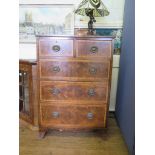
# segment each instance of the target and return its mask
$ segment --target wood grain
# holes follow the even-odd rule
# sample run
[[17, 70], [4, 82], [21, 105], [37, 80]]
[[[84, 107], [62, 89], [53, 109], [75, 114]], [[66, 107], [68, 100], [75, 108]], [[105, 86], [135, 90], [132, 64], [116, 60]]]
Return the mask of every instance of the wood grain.
[[[29, 88], [28, 92], [29, 100], [29, 114], [27, 114], [21, 111], [19, 111], [19, 117], [24, 120], [32, 124], [34, 123], [34, 114], [33, 99], [33, 94], [32, 96], [33, 91], [33, 87], [32, 74], [32, 64], [24, 61], [20, 61], [19, 64], [19, 70], [21, 71], [25, 71], [23, 72], [27, 73], [28, 77], [27, 76], [28, 84], [28, 88]], [[19, 84], [19, 89], [20, 87], [20, 82]], [[19, 98], [19, 103], [21, 102]]]
[[[87, 128], [101, 128], [105, 127], [104, 117], [105, 109], [103, 106], [87, 106], [87, 107], [83, 105], [73, 106], [66, 105], [60, 106], [61, 105], [56, 106], [42, 106], [41, 111], [42, 115], [41, 124], [44, 127], [58, 128], [62, 129], [67, 128], [77, 129], [82, 128], [82, 129]], [[87, 114], [92, 114], [93, 116], [89, 118], [88, 116], [90, 116]], [[58, 115], [56, 116], [52, 114], [54, 113], [58, 113]]]
[[[39, 119], [40, 133], [45, 133], [46, 130], [50, 128], [53, 129], [73, 130], [78, 129], [90, 129], [103, 128], [107, 127], [107, 120], [108, 114], [111, 77], [112, 65], [113, 39], [112, 37], [86, 36], [81, 37], [77, 36], [37, 36], [37, 50], [38, 68], [39, 106]], [[60, 47], [58, 51], [53, 50], [53, 45], [57, 45]], [[92, 113], [94, 113], [95, 118], [88, 120], [85, 115], [92, 117]]]
[[79, 102], [86, 101], [98, 101], [107, 102], [108, 90], [108, 85], [106, 81], [102, 83], [98, 82], [75, 82], [57, 81], [41, 81], [40, 84], [40, 100], [43, 101], [53, 101], [66, 100], [70, 101], [75, 100], [81, 101]]
[[69, 131], [71, 132], [65, 131], [61, 132], [52, 130], [48, 132], [45, 138], [46, 139], [39, 140], [36, 138], [37, 134], [37, 131], [33, 131], [26, 128], [24, 125], [20, 126], [19, 135], [19, 154], [22, 155], [129, 155], [128, 150], [120, 130], [114, 118], [108, 118], [109, 126], [107, 131], [105, 132], [104, 130], [100, 131], [85, 132], [85, 131], [81, 132]]
[[[73, 55], [73, 40], [67, 39], [68, 40], [64, 39], [58, 39], [52, 38], [54, 39], [44, 39], [44, 40], [39, 42], [39, 56], [47, 57], [50, 56], [68, 56], [72, 57]], [[60, 48], [59, 51], [55, 51], [53, 48], [55, 47], [53, 46], [58, 46]]]
[[44, 60], [40, 60], [40, 78], [55, 80], [59, 80], [78, 81], [103, 81], [104, 79], [108, 79], [109, 77], [110, 64], [109, 61], [101, 61], [83, 60], [75, 60], [77, 59], [68, 60], [62, 59], [64, 60], [57, 59], [59, 60], [46, 60], [42, 59]]
[[[110, 58], [111, 56], [111, 41], [94, 40], [88, 40], [78, 39], [75, 41], [76, 49], [76, 53], [77, 57], [87, 57], [87, 58], [91, 57], [95, 58], [100, 57], [106, 57]], [[97, 49], [94, 51], [92, 51], [93, 46], [95, 48]]]
[[24, 113], [20, 112], [19, 115], [20, 115], [20, 119], [21, 119], [31, 124], [29, 126], [33, 125], [35, 127], [33, 128], [38, 128], [38, 94], [37, 79], [38, 81], [37, 76], [37, 62], [34, 60], [20, 60], [19, 63], [19, 70], [27, 72], [29, 76], [28, 75], [29, 81], [28, 79], [29, 83], [29, 99], [30, 111], [30, 115], [28, 115]]

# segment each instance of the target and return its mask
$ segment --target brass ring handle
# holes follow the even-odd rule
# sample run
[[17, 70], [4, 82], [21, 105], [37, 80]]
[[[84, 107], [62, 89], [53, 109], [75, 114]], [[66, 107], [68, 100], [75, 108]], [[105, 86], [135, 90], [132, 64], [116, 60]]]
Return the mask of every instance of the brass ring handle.
[[97, 69], [95, 67], [91, 67], [89, 70], [90, 74], [96, 74], [97, 73]]
[[93, 53], [97, 53], [98, 51], [98, 47], [97, 46], [93, 46], [92, 48], [91, 46], [90, 52]]
[[58, 118], [60, 114], [58, 113], [60, 112], [52, 112], [52, 116], [55, 118]]
[[54, 66], [52, 69], [52, 71], [56, 73], [59, 72], [60, 72], [60, 67], [58, 66]]
[[93, 113], [89, 112], [88, 114], [87, 112], [87, 118], [89, 119], [93, 119], [93, 115], [94, 117]]
[[88, 95], [90, 96], [94, 96], [96, 94], [94, 88], [93, 90], [92, 88], [88, 90]]
[[53, 88], [51, 91], [52, 94], [54, 95], [58, 95], [60, 92], [61, 91], [57, 88]]
[[61, 48], [60, 47], [59, 45], [54, 45], [52, 48], [53, 51], [55, 52], [59, 52]]

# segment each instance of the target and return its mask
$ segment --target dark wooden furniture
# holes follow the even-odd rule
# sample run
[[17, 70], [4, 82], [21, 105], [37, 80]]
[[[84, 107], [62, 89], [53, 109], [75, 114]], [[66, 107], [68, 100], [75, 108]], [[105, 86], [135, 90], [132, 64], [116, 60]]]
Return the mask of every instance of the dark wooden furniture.
[[37, 62], [34, 60], [20, 60], [19, 63], [19, 111], [20, 119], [21, 119], [35, 126], [38, 126], [38, 104], [37, 87]]
[[40, 136], [43, 137], [47, 129], [71, 130], [90, 129], [101, 129], [106, 128], [107, 124], [107, 119], [109, 104], [109, 99], [111, 78], [112, 62], [113, 40], [111, 37], [106, 37], [88, 36], [84, 37], [72, 36], [38, 36], [37, 39], [38, 63], [38, 74], [39, 78], [38, 82], [39, 88], [39, 118]]

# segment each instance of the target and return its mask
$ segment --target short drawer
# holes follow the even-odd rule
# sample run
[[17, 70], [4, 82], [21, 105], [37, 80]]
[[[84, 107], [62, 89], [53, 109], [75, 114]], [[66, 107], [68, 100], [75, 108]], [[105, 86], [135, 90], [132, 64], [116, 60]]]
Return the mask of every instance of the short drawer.
[[73, 101], [71, 102], [77, 101], [81, 102], [96, 101], [100, 101], [105, 102], [107, 101], [108, 93], [108, 86], [107, 82], [75, 82], [57, 81], [41, 81], [40, 84], [40, 100], [43, 101], [65, 101]]
[[112, 53], [111, 45], [111, 41], [95, 40], [76, 40], [76, 53], [77, 57], [93, 58], [95, 57], [102, 58], [102, 57], [107, 58], [111, 58], [111, 51]]
[[71, 39], [59, 39], [53, 38], [47, 39], [49, 38], [44, 38], [39, 41], [39, 56], [42, 57], [47, 57], [51, 56], [59, 57], [63, 56], [61, 57], [72, 57], [73, 55], [73, 40]]
[[98, 62], [93, 61], [89, 61], [85, 60], [86, 61], [75, 60], [73, 61], [69, 60], [63, 61], [65, 60], [41, 60], [40, 63], [40, 77], [43, 78], [47, 78], [55, 80], [64, 80], [87, 81], [102, 81], [109, 78], [110, 61]]
[[41, 109], [41, 123], [43, 126], [50, 127], [76, 128], [80, 128], [95, 127], [105, 127], [105, 124], [106, 110], [104, 106], [87, 106], [87, 107], [82, 105], [80, 106], [58, 106], [55, 105], [51, 106], [42, 106]]

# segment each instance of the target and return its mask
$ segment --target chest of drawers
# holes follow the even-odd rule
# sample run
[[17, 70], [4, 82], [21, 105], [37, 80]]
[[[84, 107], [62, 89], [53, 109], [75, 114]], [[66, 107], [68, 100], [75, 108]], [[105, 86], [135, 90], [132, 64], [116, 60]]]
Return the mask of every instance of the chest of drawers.
[[111, 37], [100, 37], [92, 36], [94, 37], [60, 36], [37, 36], [38, 72], [39, 81], [38, 79], [39, 90], [39, 118], [40, 136], [43, 137], [45, 133], [48, 129], [70, 130], [93, 129], [101, 129], [107, 127], [107, 119], [109, 104], [109, 99], [111, 78], [112, 62], [113, 40]]

